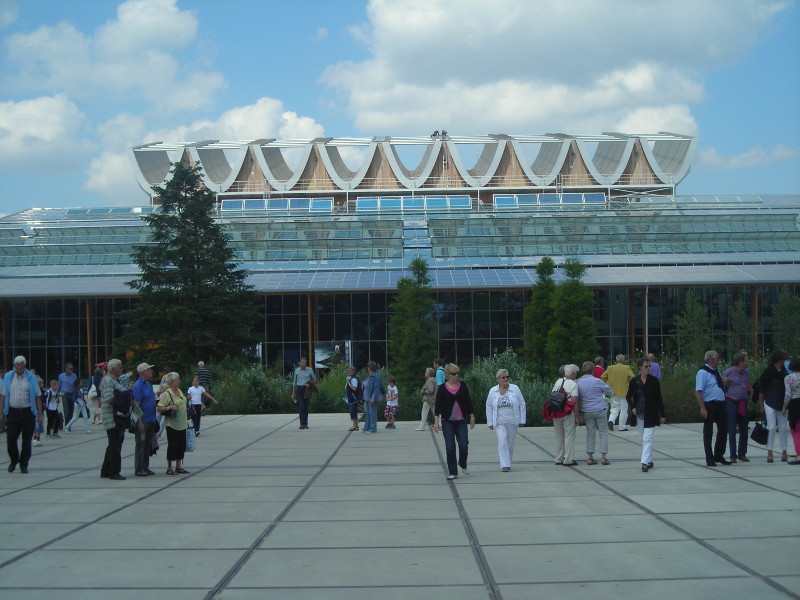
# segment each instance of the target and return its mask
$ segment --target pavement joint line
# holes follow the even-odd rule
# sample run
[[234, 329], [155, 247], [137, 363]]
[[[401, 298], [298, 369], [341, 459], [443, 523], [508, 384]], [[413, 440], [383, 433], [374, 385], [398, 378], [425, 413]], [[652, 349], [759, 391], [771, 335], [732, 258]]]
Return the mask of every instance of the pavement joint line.
[[[776, 590], [792, 598], [800, 600], [800, 596], [767, 576], [763, 575], [716, 547], [695, 535], [640, 503], [634, 500], [627, 495], [612, 487], [583, 469], [574, 469], [575, 472], [640, 510], [656, 519], [672, 529], [688, 538], [720, 558], [730, 563]], [[661, 455], [693, 465], [688, 459], [681, 459], [660, 453]], [[533, 445], [542, 448], [523, 434], [521, 437]], [[763, 486], [774, 491], [783, 491], [767, 486]]]
[[[49, 470], [69, 470], [71, 473], [41, 481], [36, 482], [24, 487], [5, 492], [0, 494], [1, 499], [13, 494], [43, 486], [48, 484], [66, 479], [84, 473], [96, 470], [98, 466], [93, 466], [80, 469], [75, 469], [70, 467], [52, 468]], [[96, 442], [98, 438], [85, 439], [74, 444], [69, 444], [70, 447]], [[244, 416], [238, 415], [232, 418], [217, 424], [208, 427], [208, 429], [240, 419]], [[62, 446], [56, 448], [46, 450], [36, 454], [48, 454], [64, 447]], [[122, 456], [123, 460], [134, 456], [135, 452], [131, 452]], [[99, 438], [99, 439], [107, 442], [107, 438]], [[70, 488], [61, 488], [65, 490]], [[0, 564], [1, 569], [3, 564]]]
[[[447, 482], [458, 510], [461, 522], [464, 528], [470, 544], [473, 555], [489, 596], [489, 600], [502, 600], [502, 594], [496, 581], [487, 558], [483, 552], [482, 548], [463, 503], [454, 480], [448, 480]], [[436, 432], [431, 427], [430, 432], [436, 449], [443, 472], [448, 472], [445, 458], [440, 447]]]
[[[133, 501], [100, 516], [93, 521], [82, 524], [70, 530], [20, 554], [0, 563], [0, 570], [35, 552], [45, 549], [55, 543], [81, 530], [99, 522], [122, 510], [138, 504], [148, 499], [162, 491], [178, 485], [184, 480], [204, 470], [212, 468], [216, 463], [212, 463], [185, 478], [177, 478], [169, 482], [162, 487], [157, 488]], [[219, 459], [217, 462], [227, 459], [256, 442], [271, 435], [294, 421], [292, 419], [269, 432], [257, 440]], [[34, 487], [38, 484], [21, 488], [26, 490]], [[91, 469], [85, 469], [77, 472], [84, 472]], [[63, 478], [56, 478], [49, 481], [55, 481]]]
[[[325, 462], [319, 467], [317, 471], [296, 494], [293, 498], [270, 523], [267, 527], [254, 541], [236, 562], [209, 591], [205, 596], [205, 600], [212, 600], [225, 590], [230, 582], [252, 556], [255, 551], [283, 520], [290, 510], [292, 510], [302, 497], [325, 470], [336, 455], [348, 440], [353, 432], [349, 432], [344, 436]], [[294, 419], [285, 424], [293, 423]]]

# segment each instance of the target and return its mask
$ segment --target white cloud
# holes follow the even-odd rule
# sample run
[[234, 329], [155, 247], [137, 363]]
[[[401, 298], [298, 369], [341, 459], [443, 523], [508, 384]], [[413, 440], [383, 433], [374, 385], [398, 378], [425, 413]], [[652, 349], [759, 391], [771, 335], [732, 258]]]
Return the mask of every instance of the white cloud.
[[0, 102], [0, 164], [4, 168], [13, 168], [31, 171], [39, 171], [43, 169], [60, 172], [73, 168], [83, 160], [92, 149], [93, 144], [80, 136], [80, 127], [85, 115], [64, 93], [51, 97], [43, 97], [17, 102], [12, 101]]
[[209, 106], [214, 95], [226, 85], [222, 74], [196, 70], [183, 73], [180, 60], [171, 52], [187, 47], [196, 37], [198, 23], [192, 12], [178, 10], [175, 0], [129, 0], [118, 7], [116, 19], [100, 27], [91, 35], [85, 35], [68, 22], [62, 22], [54, 26], [42, 26], [29, 33], [20, 33], [10, 36], [7, 41], [9, 59], [18, 69], [15, 82], [17, 88], [39, 90], [62, 90], [77, 98], [135, 93], [162, 109], [183, 110]]
[[[280, 100], [264, 97], [251, 105], [235, 108], [223, 113], [215, 120], [198, 120], [187, 125], [145, 132], [143, 118], [125, 113], [119, 115], [98, 127], [98, 135], [107, 150], [92, 160], [87, 175], [85, 189], [100, 193], [114, 203], [142, 203], [143, 194], [136, 181], [129, 148], [144, 143], [159, 141], [195, 141], [207, 139], [236, 140], [251, 140], [263, 138], [291, 139], [296, 138], [316, 138], [324, 135], [324, 128], [310, 117], [298, 116], [294, 111], [287, 111]], [[122, 153], [119, 148], [127, 148]]]
[[[705, 99], [701, 73], [708, 68], [735, 62], [756, 39], [762, 28], [789, 5], [777, 0], [732, 3], [725, 0], [681, 0], [642, 3], [637, 0], [583, 0], [579, 4], [546, 0], [505, 0], [501, 6], [481, 0], [371, 0], [368, 7], [369, 26], [357, 26], [350, 31], [368, 47], [372, 57], [360, 63], [344, 62], [328, 67], [321, 80], [340, 92], [360, 131], [408, 134], [444, 127], [453, 134], [564, 131], [571, 133], [592, 133], [608, 129], [615, 123], [639, 127], [644, 121], [663, 122], [676, 132], [693, 133], [698, 129], [686, 105]], [[590, 129], [577, 131], [577, 124]]]
[[328, 29], [324, 27], [319, 27], [315, 32], [312, 37], [313, 41], [319, 42], [328, 37], [329, 33]]
[[16, 0], [0, 0], [0, 30], [3, 30], [13, 23], [18, 18], [18, 6]]
[[777, 144], [771, 149], [767, 149], [757, 146], [746, 152], [733, 156], [727, 156], [720, 154], [713, 146], [699, 149], [695, 163], [696, 169], [704, 171], [729, 170], [767, 165], [790, 161], [800, 157], [800, 147], [793, 147]]

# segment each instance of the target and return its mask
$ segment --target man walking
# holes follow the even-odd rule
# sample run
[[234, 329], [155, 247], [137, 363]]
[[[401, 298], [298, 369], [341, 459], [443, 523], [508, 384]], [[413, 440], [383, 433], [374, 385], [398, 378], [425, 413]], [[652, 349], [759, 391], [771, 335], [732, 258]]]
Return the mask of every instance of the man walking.
[[123, 371], [122, 362], [118, 359], [111, 359], [107, 364], [108, 374], [102, 379], [102, 421], [108, 437], [108, 443], [105, 453], [104, 461], [101, 468], [101, 477], [113, 480], [126, 480], [121, 474], [121, 451], [127, 426], [117, 424], [115, 417], [115, 391], [124, 392], [128, 388], [120, 382], [119, 378]]
[[[38, 384], [38, 377], [26, 368], [26, 360], [24, 356], [17, 356], [14, 361], [14, 368], [4, 375], [0, 392], [0, 413], [6, 425], [7, 449], [10, 460], [7, 472], [13, 472], [19, 463], [20, 472], [24, 474], [28, 473], [28, 467], [32, 452], [32, 441], [35, 424], [42, 424], [41, 394]], [[22, 447], [20, 452], [17, 441], [22, 435]]]
[[313, 370], [307, 366], [307, 361], [306, 357], [300, 357], [299, 367], [295, 369], [294, 373], [292, 391], [292, 400], [297, 403], [300, 423], [299, 429], [308, 429], [308, 417], [310, 398], [306, 398], [306, 384], [316, 380]]
[[61, 398], [62, 402], [62, 408], [64, 415], [64, 423], [66, 424], [71, 422], [73, 416], [74, 408], [75, 395], [77, 383], [77, 377], [74, 372], [74, 366], [70, 363], [66, 363], [65, 367], [65, 371], [58, 376], [58, 389], [57, 391]]
[[626, 357], [622, 354], [618, 354], [615, 358], [616, 362], [602, 373], [600, 378], [611, 387], [613, 394], [610, 401], [610, 411], [608, 425], [609, 430], [613, 431], [618, 416], [619, 418], [619, 431], [627, 431], [628, 411], [628, 406], [626, 398], [629, 383], [634, 377], [631, 367], [624, 363]]
[[[703, 431], [703, 442], [707, 467], [714, 467], [718, 464], [727, 465], [732, 464], [724, 458], [727, 434], [727, 415], [725, 405], [725, 395], [724, 388], [727, 382], [723, 379], [718, 370], [719, 356], [715, 351], [711, 350], [705, 353], [704, 359], [705, 363], [697, 373], [696, 378], [695, 393], [701, 416], [704, 420]], [[713, 450], [711, 445], [714, 423], [717, 427], [717, 435]]]

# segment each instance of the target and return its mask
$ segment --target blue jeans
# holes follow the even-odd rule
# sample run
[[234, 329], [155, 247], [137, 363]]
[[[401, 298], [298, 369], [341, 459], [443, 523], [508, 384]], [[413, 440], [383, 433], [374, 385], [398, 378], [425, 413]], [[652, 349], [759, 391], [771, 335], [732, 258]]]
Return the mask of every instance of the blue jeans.
[[[726, 401], [727, 421], [730, 452], [731, 457], [743, 458], [747, 452], [749, 418], [748, 414], [742, 415], [738, 414], [738, 402]], [[739, 429], [739, 442], [737, 451], [736, 436], [737, 425]]]
[[308, 426], [309, 400], [304, 397], [305, 391], [305, 386], [296, 386], [295, 395], [296, 398], [300, 424], [302, 426]]
[[[446, 420], [442, 422], [442, 429], [445, 443], [448, 472], [451, 475], [458, 475], [457, 466], [459, 466], [463, 469], [467, 469], [468, 445], [468, 430], [466, 420], [456, 421]], [[456, 442], [458, 446], [458, 462], [456, 459]]]
[[365, 417], [363, 430], [375, 433], [377, 432], [377, 410], [378, 404], [377, 400], [374, 402], [367, 400], [364, 405], [365, 409]]

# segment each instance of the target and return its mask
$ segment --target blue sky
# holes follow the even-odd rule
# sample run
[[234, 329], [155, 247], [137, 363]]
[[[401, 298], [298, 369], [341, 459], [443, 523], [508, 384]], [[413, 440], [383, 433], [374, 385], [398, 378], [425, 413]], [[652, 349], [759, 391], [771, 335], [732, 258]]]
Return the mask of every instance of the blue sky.
[[32, 207], [97, 206], [147, 203], [147, 196], [136, 186], [128, 148], [151, 141], [243, 140], [270, 138], [354, 137], [424, 135], [443, 127], [453, 135], [629, 132], [669, 131], [694, 135], [700, 139], [691, 173], [678, 188], [681, 194], [800, 193], [800, 6], [789, 0], [379, 0], [228, 0], [80, 0], [0, 0], [0, 214]]

